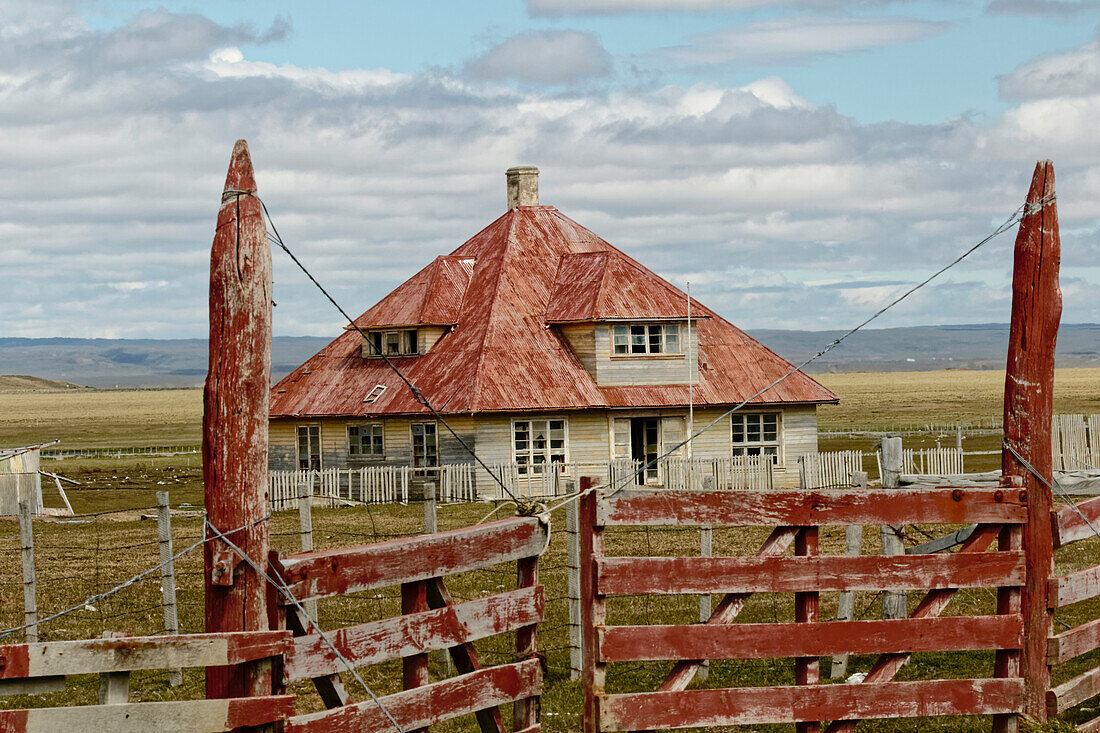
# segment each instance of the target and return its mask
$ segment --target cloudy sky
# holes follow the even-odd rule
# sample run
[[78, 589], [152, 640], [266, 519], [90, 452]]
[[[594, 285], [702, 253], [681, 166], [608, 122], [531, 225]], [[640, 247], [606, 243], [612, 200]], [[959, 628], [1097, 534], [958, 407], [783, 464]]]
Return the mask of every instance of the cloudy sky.
[[[303, 3], [284, 0], [173, 3], [0, 1], [0, 336], [204, 337], [208, 254], [230, 150], [239, 136], [250, 143], [260, 191], [286, 241], [351, 312], [360, 313], [437, 254], [449, 252], [504, 212], [504, 169], [522, 163], [541, 167], [541, 199], [588, 227], [745, 327], [825, 329], [849, 326], [986, 235], [1022, 202], [1037, 158], [1056, 162], [1063, 243], [1064, 322], [1100, 322], [1100, 4], [1095, 0], [515, 0]], [[1012, 235], [1007, 233], [876, 324], [883, 326], [1007, 321]], [[282, 254], [275, 253], [277, 335], [335, 334], [340, 319]]]

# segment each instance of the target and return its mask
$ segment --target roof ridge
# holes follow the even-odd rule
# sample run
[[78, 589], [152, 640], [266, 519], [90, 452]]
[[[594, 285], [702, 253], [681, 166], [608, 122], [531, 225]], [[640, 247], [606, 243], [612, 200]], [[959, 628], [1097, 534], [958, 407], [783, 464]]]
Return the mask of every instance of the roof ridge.
[[494, 328], [494, 320], [493, 316], [499, 300], [499, 294], [504, 280], [512, 244], [516, 221], [518, 217], [517, 210], [513, 209], [505, 214], [508, 218], [506, 230], [503, 235], [504, 245], [499, 267], [491, 293], [488, 317], [473, 374], [473, 382], [471, 390], [471, 397], [467, 407], [471, 412], [475, 411], [474, 403], [480, 403], [481, 375], [481, 370], [490, 341], [491, 333]]

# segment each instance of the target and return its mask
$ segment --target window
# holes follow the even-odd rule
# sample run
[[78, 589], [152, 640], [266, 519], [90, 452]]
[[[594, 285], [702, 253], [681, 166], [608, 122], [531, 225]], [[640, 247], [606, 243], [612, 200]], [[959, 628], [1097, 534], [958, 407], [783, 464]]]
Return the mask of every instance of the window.
[[387, 388], [385, 385], [377, 384], [363, 400], [364, 403], [374, 403], [380, 398]]
[[299, 470], [321, 470], [321, 464], [320, 425], [298, 425], [297, 430], [297, 446], [298, 466]]
[[613, 326], [613, 355], [624, 355], [680, 354], [680, 325], [674, 324], [622, 324]]
[[411, 430], [414, 468], [418, 468], [417, 475], [423, 476], [429, 474], [425, 469], [439, 466], [436, 425], [433, 421], [428, 423], [412, 423]]
[[363, 356], [407, 356], [419, 354], [418, 341], [418, 332], [415, 328], [406, 330], [372, 331], [367, 334], [369, 342], [363, 346]]
[[566, 421], [559, 419], [547, 420], [517, 420], [513, 422], [513, 436], [514, 458], [519, 475], [538, 474], [543, 473], [547, 464], [560, 464], [559, 470], [563, 469], [566, 462], [566, 444], [567, 440]]
[[780, 442], [779, 437], [779, 427], [780, 417], [778, 413], [734, 413], [731, 418], [732, 424], [732, 452], [733, 456], [758, 455], [771, 456], [773, 463], [778, 463]]
[[383, 427], [381, 423], [374, 423], [361, 425], [347, 425], [348, 451], [348, 457], [379, 458], [384, 457], [383, 436]]

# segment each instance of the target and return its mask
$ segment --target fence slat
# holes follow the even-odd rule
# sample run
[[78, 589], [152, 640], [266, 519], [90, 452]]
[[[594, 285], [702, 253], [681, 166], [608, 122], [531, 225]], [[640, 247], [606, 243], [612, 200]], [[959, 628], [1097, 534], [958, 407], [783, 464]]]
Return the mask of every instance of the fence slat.
[[599, 631], [599, 655], [604, 662], [678, 660], [699, 655], [708, 659], [752, 659], [778, 657], [816, 657], [851, 653], [865, 654], [1018, 648], [1022, 638], [1022, 626], [1019, 616], [993, 616], [802, 623], [749, 623], [724, 626], [708, 625], [658, 625], [607, 627]]
[[1022, 680], [992, 679], [961, 679], [887, 683], [870, 685], [785, 686], [695, 690], [611, 695], [598, 699], [602, 731], [657, 729], [675, 727], [747, 725], [812, 721], [819, 719], [917, 717], [939, 715], [984, 715], [1019, 711], [1023, 696]]
[[291, 555], [282, 558], [282, 572], [291, 592], [299, 599], [316, 598], [431, 578], [480, 568], [540, 554], [546, 546], [548, 528], [536, 518], [523, 517], [496, 521], [470, 527], [427, 535], [392, 540], [380, 543]]
[[[427, 727], [460, 716], [539, 694], [542, 683], [542, 672], [538, 659], [532, 659], [511, 664], [496, 666], [382, 697], [379, 701], [404, 730], [410, 730]], [[368, 701], [314, 713], [290, 718], [285, 725], [285, 733], [388, 733], [395, 730], [376, 702]]]
[[1018, 491], [1009, 489], [937, 488], [933, 489], [901, 489], [885, 491], [841, 490], [749, 492], [703, 491], [677, 492], [676, 501], [669, 501], [666, 491], [643, 489], [624, 490], [599, 502], [597, 521], [602, 525], [678, 525], [683, 526], [772, 525], [803, 526], [849, 524], [909, 524], [916, 516], [926, 523], [960, 524], [973, 523], [1024, 523], [1027, 518], [1026, 506]]
[[222, 731], [280, 721], [293, 714], [295, 696], [288, 695], [243, 698], [111, 704], [0, 711], [0, 730], [16, 733], [54, 733], [58, 731], [97, 730], [115, 733], [147, 733], [151, 731], [171, 731], [175, 733], [218, 733]]
[[[437, 650], [507, 632], [540, 621], [543, 617], [545, 603], [543, 586], [535, 586], [462, 603], [453, 606], [369, 622], [339, 629], [328, 635], [342, 655], [356, 666], [380, 663], [423, 651]], [[295, 637], [284, 662], [288, 681], [307, 679], [342, 671], [343, 666], [331, 648], [317, 634]]]
[[1046, 692], [1046, 707], [1048, 715], [1055, 716], [1084, 701], [1100, 693], [1100, 667], [1096, 667], [1081, 674], [1051, 689]]
[[1051, 607], [1056, 608], [1062, 607], [1100, 595], [1100, 564], [1063, 576], [1051, 578], [1049, 582], [1048, 601]]
[[838, 590], [927, 589], [1023, 585], [1025, 575], [1023, 552], [997, 552], [970, 556], [946, 555], [865, 556], [861, 557], [821, 556], [811, 557], [614, 557], [602, 558], [597, 562], [598, 589], [604, 595], [729, 593], [738, 592], [798, 592], [808, 590]]
[[1073, 628], [1050, 638], [1048, 642], [1048, 664], [1053, 665], [1062, 663], [1100, 647], [1100, 619], [1095, 619], [1082, 625]]

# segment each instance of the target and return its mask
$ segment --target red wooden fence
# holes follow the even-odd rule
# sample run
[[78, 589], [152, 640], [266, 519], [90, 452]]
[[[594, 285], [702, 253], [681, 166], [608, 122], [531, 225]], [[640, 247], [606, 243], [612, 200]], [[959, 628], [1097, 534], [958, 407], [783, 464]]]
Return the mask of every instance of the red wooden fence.
[[[1014, 714], [1022, 710], [1023, 683], [1018, 674], [999, 662], [987, 678], [892, 682], [913, 652], [993, 649], [1015, 656], [1022, 645], [1023, 629], [1018, 603], [1001, 608], [996, 616], [940, 617], [958, 588], [1004, 588], [1016, 594], [1027, 574], [1018, 538], [1028, 510], [1020, 490], [945, 488], [919, 491], [677, 492], [634, 490], [585, 496], [582, 511], [582, 610], [586, 638], [584, 731], [589, 732], [798, 722], [800, 730], [819, 730], [821, 721], [832, 721], [828, 730], [852, 730], [856, 719], [887, 717]], [[778, 525], [754, 557], [615, 557], [603, 551], [604, 529], [631, 525], [712, 527]], [[894, 524], [904, 511], [907, 523], [938, 524], [977, 523], [979, 528], [957, 554], [849, 557], [818, 554], [817, 535], [820, 525]], [[690, 594], [721, 594], [723, 599], [705, 625], [614, 625], [607, 617], [605, 602], [608, 596]], [[818, 594], [823, 591], [921, 589], [928, 591], [907, 620], [824, 622], [817, 617]], [[792, 657], [796, 685], [686, 690], [702, 660]], [[657, 691], [606, 694], [607, 665], [627, 661], [676, 661], [675, 667]], [[863, 684], [821, 684], [817, 658], [842, 654], [881, 654]], [[733, 623], [755, 593], [794, 593], [795, 623]], [[998, 551], [985, 552], [998, 539]]]
[[[404, 691], [382, 697], [380, 702], [405, 731], [414, 731], [462, 715], [475, 714], [482, 731], [506, 731], [499, 705], [513, 702], [513, 730], [534, 733], [539, 730], [538, 702], [543, 680], [542, 664], [537, 655], [536, 628], [544, 613], [544, 589], [538, 582], [537, 563], [548, 542], [548, 525], [536, 518], [513, 518], [446, 532], [365, 545], [270, 558], [272, 566], [286, 581], [292, 593], [301, 600], [401, 585], [402, 615], [327, 632], [340, 654], [355, 667], [402, 659]], [[289, 718], [285, 733], [316, 731], [393, 731], [393, 725], [374, 701], [353, 702], [338, 679], [344, 663], [295, 607], [282, 605], [283, 621], [296, 635], [284, 661], [285, 682], [312, 679], [329, 710]], [[517, 589], [456, 604], [446, 588], [445, 576], [516, 562]], [[478, 640], [514, 631], [516, 662], [483, 668], [473, 642]], [[433, 682], [429, 680], [428, 652], [448, 649], [459, 676]]]

